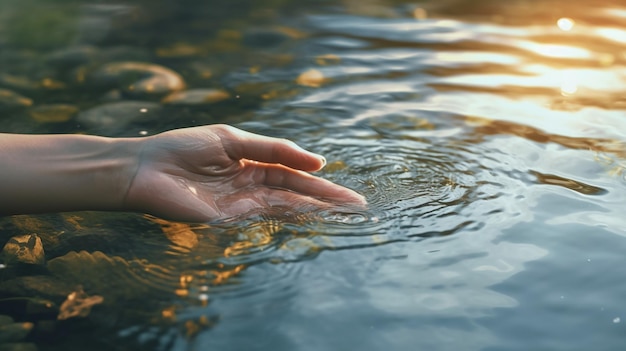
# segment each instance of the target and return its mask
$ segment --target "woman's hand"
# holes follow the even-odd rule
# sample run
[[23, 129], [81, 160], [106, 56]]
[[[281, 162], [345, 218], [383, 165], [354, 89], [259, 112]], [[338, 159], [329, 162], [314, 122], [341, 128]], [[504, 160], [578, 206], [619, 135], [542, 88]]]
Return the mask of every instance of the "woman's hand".
[[323, 157], [304, 150], [290, 141], [257, 135], [224, 125], [210, 125], [169, 131], [143, 139], [137, 169], [124, 198], [124, 208], [144, 212], [166, 218], [185, 221], [208, 221], [227, 218], [255, 210], [277, 206], [302, 210], [339, 205], [350, 205], [363, 206], [366, 202], [362, 196], [353, 191], [307, 173], [321, 169], [326, 164]]

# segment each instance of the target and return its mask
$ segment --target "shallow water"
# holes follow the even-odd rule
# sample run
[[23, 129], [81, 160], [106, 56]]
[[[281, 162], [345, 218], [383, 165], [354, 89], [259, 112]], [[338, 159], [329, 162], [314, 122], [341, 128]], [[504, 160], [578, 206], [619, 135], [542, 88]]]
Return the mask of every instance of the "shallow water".
[[[0, 224], [1, 238], [34, 230], [44, 237], [48, 262], [45, 275], [71, 287], [82, 285], [88, 295], [104, 296], [104, 301], [85, 318], [45, 325], [51, 318], [0, 304], [1, 310], [36, 323], [38, 331], [29, 337], [42, 351], [90, 346], [100, 349], [345, 350], [530, 350], [621, 350], [626, 342], [624, 323], [626, 224], [623, 214], [626, 198], [626, 5], [616, 1], [374, 1], [273, 2], [265, 5], [242, 0], [223, 8], [214, 2], [165, 2], [162, 9], [140, 2], [98, 7], [86, 1], [44, 5], [36, 0], [20, 3], [3, 0], [3, 16], [16, 19], [0, 27], [0, 72], [37, 85], [31, 89], [4, 77], [0, 85], [34, 100], [32, 106], [12, 108], [2, 116], [2, 132], [82, 132], [119, 136], [137, 136], [190, 125], [228, 123], [253, 132], [291, 139], [306, 148], [325, 155], [329, 163], [319, 175], [363, 193], [369, 203], [368, 210], [291, 213], [284, 209], [219, 223], [186, 225], [133, 214], [78, 213], [6, 218]], [[76, 78], [110, 61], [129, 60], [161, 64], [181, 74], [190, 88], [221, 88], [231, 98], [204, 106], [169, 106], [158, 117], [110, 127], [87, 126], [75, 116], [47, 123], [31, 113], [37, 105], [68, 103], [83, 111], [110, 101], [132, 98]], [[4, 275], [2, 296], [43, 297], [60, 304], [64, 297], [33, 289], [9, 290], [17, 277], [42, 275], [37, 271]], [[65, 49], [89, 44], [91, 55], [54, 60]], [[61, 19], [28, 14], [27, 6], [43, 6]], [[320, 72], [323, 80], [297, 79], [311, 68]], [[38, 24], [50, 22], [57, 30], [43, 35]]]

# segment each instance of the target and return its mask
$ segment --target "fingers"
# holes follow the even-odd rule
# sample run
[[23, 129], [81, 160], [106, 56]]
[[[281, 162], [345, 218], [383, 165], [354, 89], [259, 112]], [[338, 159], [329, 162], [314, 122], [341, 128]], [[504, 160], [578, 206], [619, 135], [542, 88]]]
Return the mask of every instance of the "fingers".
[[245, 159], [267, 163], [280, 164], [296, 169], [306, 171], [316, 171], [321, 169], [326, 163], [324, 157], [305, 150], [289, 140], [269, 137], [255, 134], [225, 125], [213, 126], [217, 129], [226, 153], [234, 160]]
[[263, 167], [265, 174], [263, 184], [270, 187], [274, 187], [286, 189], [305, 195], [325, 199], [342, 204], [364, 206], [368, 203], [363, 196], [352, 190], [329, 181], [304, 172], [291, 169], [277, 165], [255, 165], [258, 167]]
[[225, 219], [253, 213], [257, 211], [267, 211], [273, 208], [279, 207], [283, 209], [288, 209], [295, 212], [308, 212], [331, 207], [332, 204], [307, 196], [280, 189], [272, 189], [263, 187], [247, 189], [241, 193], [236, 193], [220, 199], [219, 205], [220, 209], [221, 217], [216, 219]]

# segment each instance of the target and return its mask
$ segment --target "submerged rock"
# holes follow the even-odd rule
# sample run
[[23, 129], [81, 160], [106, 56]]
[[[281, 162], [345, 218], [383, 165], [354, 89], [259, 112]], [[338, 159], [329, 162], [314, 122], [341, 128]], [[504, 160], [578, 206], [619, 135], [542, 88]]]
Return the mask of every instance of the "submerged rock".
[[39, 84], [31, 79], [21, 76], [12, 75], [10, 74], [2, 73], [0, 76], [0, 86], [6, 87], [6, 88], [24, 92], [24, 91], [31, 92], [39, 88]]
[[25, 234], [27, 235], [13, 236], [5, 245], [2, 252], [3, 259], [8, 263], [21, 263], [41, 265], [45, 263], [45, 254], [41, 239], [35, 234]]
[[95, 85], [111, 88], [118, 88], [124, 93], [130, 96], [162, 96], [185, 88], [185, 83], [183, 79], [179, 74], [168, 68], [156, 64], [140, 62], [116, 62], [106, 64], [92, 74], [88, 80]]
[[32, 99], [23, 96], [13, 91], [6, 89], [0, 89], [0, 111], [7, 110], [11, 110], [23, 108], [31, 106], [33, 103]]
[[110, 4], [98, 3], [96, 4], [85, 4], [81, 6], [81, 13], [77, 25], [78, 29], [77, 42], [82, 43], [96, 44], [100, 43], [126, 23], [131, 23], [137, 20], [137, 16], [141, 14], [138, 7], [133, 5], [119, 4]]
[[69, 231], [67, 226], [60, 214], [47, 214], [45, 215], [15, 215], [10, 217], [10, 224], [1, 229], [11, 233], [11, 236], [27, 233], [37, 233], [43, 244], [48, 259], [50, 254], [50, 249], [59, 243], [58, 236]]
[[50, 260], [47, 266], [50, 272], [56, 277], [63, 280], [66, 284], [81, 285], [91, 294], [96, 294], [102, 297], [107, 305], [122, 300], [126, 301], [139, 298], [145, 298], [152, 294], [171, 293], [179, 283], [179, 276], [171, 275], [166, 269], [142, 260], [127, 260], [118, 256], [110, 256], [98, 251], [92, 253], [85, 251], [71, 252], [63, 256]]
[[77, 121], [82, 125], [88, 128], [97, 130], [98, 134], [109, 135], [114, 135], [127, 129], [129, 125], [133, 124], [151, 122], [158, 119], [162, 108], [160, 104], [151, 102], [139, 101], [121, 101], [108, 103], [80, 112], [77, 117]]
[[28, 342], [19, 342], [15, 343], [6, 343], [0, 344], [0, 350], [3, 351], [37, 351], [38, 349], [36, 345], [36, 344]]
[[[8, 324], [0, 325], [0, 343], [12, 342], [21, 341], [30, 333], [33, 328], [33, 323], [27, 322], [21, 323], [12, 323]], [[0, 349], [3, 349], [3, 345], [0, 344]]]
[[251, 29], [243, 33], [243, 37], [242, 40], [245, 45], [250, 47], [259, 48], [270, 47], [279, 45], [291, 39], [287, 34], [276, 30], [268, 29]]
[[77, 114], [79, 110], [77, 106], [66, 104], [53, 104], [49, 105], [43, 105], [37, 106], [29, 110], [29, 113], [32, 118], [38, 122], [43, 123], [59, 123], [68, 121]]
[[192, 90], [174, 92], [163, 99], [163, 103], [172, 105], [195, 106], [210, 105], [230, 98], [230, 94], [224, 90], [214, 89], [194, 89]]
[[37, 304], [50, 305], [50, 302], [42, 299], [50, 299], [60, 303], [69, 294], [73, 291], [74, 285], [68, 284], [58, 279], [48, 275], [35, 275], [31, 276], [23, 276], [0, 282], [0, 295], [5, 296], [21, 297], [26, 296], [37, 296], [42, 298], [40, 299], [31, 299], [33, 304]]
[[14, 323], [14, 321], [12, 317], [8, 315], [0, 315], [0, 326], [8, 324]]
[[49, 64], [59, 68], [70, 68], [85, 64], [93, 60], [97, 53], [97, 49], [93, 46], [84, 45], [86, 46], [78, 46], [61, 49], [53, 52], [47, 56], [46, 60]]
[[140, 62], [149, 61], [152, 57], [151, 52], [145, 48], [133, 46], [115, 46], [113, 47], [107, 47], [105, 51], [104, 48], [100, 53], [98, 59], [101, 62]]
[[280, 45], [289, 40], [303, 38], [305, 34], [293, 28], [285, 27], [275, 27], [271, 28], [254, 28], [246, 30], [243, 34], [242, 42], [247, 46], [258, 48], [266, 48]]

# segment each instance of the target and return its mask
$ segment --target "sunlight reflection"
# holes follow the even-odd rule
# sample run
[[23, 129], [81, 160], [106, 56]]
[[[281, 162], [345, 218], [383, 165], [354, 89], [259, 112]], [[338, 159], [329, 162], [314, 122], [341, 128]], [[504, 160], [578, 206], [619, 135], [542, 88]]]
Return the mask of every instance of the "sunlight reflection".
[[574, 20], [573, 20], [570, 18], [561, 18], [557, 21], [557, 25], [560, 29], [564, 31], [568, 31], [572, 30], [575, 24]]
[[545, 65], [535, 64], [537, 65], [528, 65], [523, 68], [524, 75], [492, 74], [486, 80], [484, 74], [470, 74], [439, 78], [436, 82], [450, 88], [481, 91], [475, 88], [494, 89], [511, 96], [530, 95], [539, 95], [548, 93], [553, 89], [567, 95], [582, 93], [589, 97], [594, 96], [601, 96], [608, 97], [607, 93], [619, 94], [623, 89], [626, 78], [618, 68], [601, 70], [589, 69], [558, 69]]
[[587, 59], [594, 57], [589, 50], [572, 46], [552, 44], [540, 44], [535, 42], [519, 40], [520, 41], [516, 41], [516, 45], [522, 48], [536, 53], [543, 56], [553, 58]]
[[578, 83], [576, 75], [571, 75], [566, 71], [561, 71], [561, 85], [560, 87], [562, 96], [570, 96], [575, 94], [578, 90]]
[[612, 41], [618, 42], [621, 43], [626, 43], [626, 30], [622, 29], [615, 28], [601, 27], [603, 28], [598, 28], [594, 29], [595, 34], [596, 34]]
[[[585, 88], [604, 92], [619, 92], [623, 90], [624, 80], [618, 69], [607, 69], [603, 70], [591, 69], [555, 69], [549, 66], [543, 65], [529, 65], [524, 68], [525, 72], [532, 73], [536, 75], [535, 77], [523, 79], [537, 86], [553, 87], [558, 84], [562, 91], [570, 93], [576, 92], [584, 85]], [[510, 84], [523, 85], [518, 81], [515, 82], [511, 81]]]
[[511, 55], [499, 53], [474, 51], [476, 52], [468, 51], [461, 53], [454, 51], [440, 51], [442, 52], [433, 53], [433, 58], [425, 61], [427, 63], [435, 64], [444, 62], [449, 63], [460, 63], [464, 64], [473, 63], [492, 63], [506, 65], [517, 65], [521, 63], [521, 60], [517, 57]]
[[621, 17], [626, 18], [626, 9], [609, 8], [604, 10], [607, 13], [614, 16], [615, 17]]

